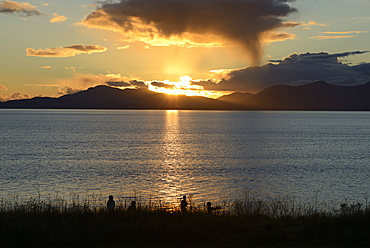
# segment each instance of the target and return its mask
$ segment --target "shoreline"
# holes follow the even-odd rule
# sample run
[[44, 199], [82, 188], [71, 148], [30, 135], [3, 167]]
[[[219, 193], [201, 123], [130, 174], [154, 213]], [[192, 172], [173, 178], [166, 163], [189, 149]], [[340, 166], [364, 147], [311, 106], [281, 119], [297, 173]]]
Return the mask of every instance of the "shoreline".
[[165, 211], [160, 203], [156, 202], [139, 204], [135, 213], [128, 212], [127, 208], [117, 207], [113, 212], [109, 212], [105, 206], [90, 208], [83, 201], [67, 206], [67, 201], [48, 202], [33, 198], [25, 204], [6, 209], [1, 204], [0, 211], [0, 247], [9, 247], [33, 246], [40, 247], [144, 247], [190, 247], [290, 247], [364, 247], [370, 243], [370, 206], [357, 203], [347, 204], [343, 203], [338, 209], [321, 210], [313, 208], [304, 209], [300, 206], [277, 200], [264, 202], [257, 199], [246, 199], [233, 202], [228, 209], [222, 209], [211, 214], [207, 213], [206, 209], [197, 208], [189, 209], [185, 215], [177, 211]]

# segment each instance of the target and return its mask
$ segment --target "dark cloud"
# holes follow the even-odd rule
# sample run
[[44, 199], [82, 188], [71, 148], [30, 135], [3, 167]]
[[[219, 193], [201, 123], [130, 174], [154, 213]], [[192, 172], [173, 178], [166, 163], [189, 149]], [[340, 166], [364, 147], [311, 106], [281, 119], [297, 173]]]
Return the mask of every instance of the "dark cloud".
[[146, 86], [145, 82], [136, 80], [130, 80], [129, 82], [121, 81], [112, 81], [106, 82], [107, 85], [115, 87], [126, 87], [143, 88], [147, 88], [147, 84]]
[[370, 63], [364, 63], [357, 65], [351, 65], [340, 62], [337, 58], [366, 53], [368, 51], [356, 51], [343, 53], [331, 54], [323, 52], [319, 53], [293, 54], [282, 60], [275, 64], [270, 63], [262, 66], [255, 66], [231, 71], [218, 83], [213, 83], [209, 81], [205, 82], [199, 82], [198, 84], [209, 90], [242, 91], [256, 92], [275, 85], [301, 85], [320, 80], [336, 85], [358, 85], [366, 83], [370, 81]]
[[107, 48], [97, 45], [87, 45], [75, 44], [77, 45], [73, 45], [65, 47], [61, 47], [42, 49], [36, 50], [31, 48], [27, 48], [26, 50], [27, 54], [26, 53], [27, 56], [48, 57], [70, 57], [78, 55], [84, 53], [88, 53], [88, 54], [104, 52], [108, 49]]
[[0, 13], [17, 14], [19, 14], [24, 17], [28, 17], [34, 15], [39, 15], [41, 14], [35, 7], [30, 4], [26, 2], [5, 1], [1, 1], [0, 4]]
[[261, 41], [265, 38], [270, 40], [275, 39], [281, 40], [293, 37], [288, 34], [280, 34], [270, 35], [276, 30], [283, 27], [291, 27], [298, 24], [285, 22], [281, 19], [287, 16], [291, 13], [297, 11], [288, 4], [295, 0], [122, 0], [118, 3], [105, 3], [97, 10], [86, 17], [82, 24], [91, 27], [108, 29], [125, 33], [143, 33], [152, 35], [154, 37], [158, 35], [167, 39], [174, 36], [180, 37], [187, 33], [198, 35], [213, 35], [240, 45], [246, 49], [254, 63], [258, 63], [260, 59], [262, 51]]
[[145, 85], [145, 82], [137, 80], [131, 80], [130, 83], [131, 85], [136, 87], [139, 88], [146, 88], [148, 87], [146, 83]]
[[96, 45], [87, 45], [75, 44], [77, 45], [73, 45], [65, 47], [67, 49], [72, 49], [83, 52], [88, 53], [98, 52], [102, 51], [106, 51], [106, 49], [107, 48]]
[[18, 92], [19, 93], [15, 93], [10, 96], [10, 100], [16, 100], [25, 99], [29, 99], [30, 97], [30, 96], [26, 94], [22, 95], [22, 94]]
[[[353, 55], [363, 54], [368, 52], [370, 51], [356, 51], [352, 52], [347, 52], [341, 53], [329, 54], [324, 52], [318, 53], [312, 53], [300, 54], [300, 58], [296, 58], [302, 60], [308, 59], [312, 59], [316, 60], [320, 59], [329, 59], [334, 58], [335, 61], [337, 61], [337, 58], [346, 57]], [[284, 61], [282, 60], [269, 60], [269, 62], [275, 63], [279, 63]], [[294, 56], [292, 55], [287, 58]]]
[[79, 92], [82, 91], [78, 89], [74, 89], [70, 87], [66, 87], [62, 89], [59, 89], [59, 94], [62, 95], [74, 94]]
[[165, 88], [167, 89], [171, 89], [175, 86], [173, 85], [167, 84], [162, 82], [158, 82], [154, 81], [155, 82], [151, 82], [151, 85], [157, 87]]
[[[18, 93], [14, 93], [9, 96], [6, 96], [0, 95], [0, 102], [6, 102], [4, 101], [14, 100], [29, 99], [30, 97], [30, 96], [26, 94], [22, 95], [21, 93], [17, 92]], [[0, 90], [9, 90], [4, 86], [0, 85]]]
[[128, 87], [132, 86], [131, 84], [123, 81], [120, 81], [116, 82], [106, 82], [107, 85], [115, 87]]
[[325, 59], [334, 58], [347, 57], [351, 55], [363, 54], [368, 52], [370, 51], [356, 51], [352, 52], [348, 52], [332, 54], [325, 53], [311, 54], [306, 58], [311, 59]]

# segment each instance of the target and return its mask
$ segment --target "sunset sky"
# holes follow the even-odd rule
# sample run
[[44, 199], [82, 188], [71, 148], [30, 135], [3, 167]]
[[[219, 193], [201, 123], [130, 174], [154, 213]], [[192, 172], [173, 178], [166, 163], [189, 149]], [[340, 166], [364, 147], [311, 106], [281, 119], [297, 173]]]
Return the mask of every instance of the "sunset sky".
[[0, 1], [0, 101], [41, 96], [57, 97], [98, 85], [106, 84], [117, 87], [147, 87], [151, 90], [214, 97], [235, 91], [255, 93], [263, 89], [277, 84], [300, 85], [322, 79], [337, 85], [356, 85], [370, 82], [370, 0], [152, 0], [101, 1], [87, 0]]

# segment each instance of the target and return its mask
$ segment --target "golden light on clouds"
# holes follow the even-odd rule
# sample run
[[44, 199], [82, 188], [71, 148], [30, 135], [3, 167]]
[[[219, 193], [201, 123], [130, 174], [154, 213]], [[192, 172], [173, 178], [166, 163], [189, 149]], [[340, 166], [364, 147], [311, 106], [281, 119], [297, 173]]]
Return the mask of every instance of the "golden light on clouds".
[[276, 33], [277, 29], [297, 26], [299, 23], [285, 22], [282, 18], [297, 10], [289, 5], [290, 0], [267, 0], [263, 1], [255, 0], [246, 1], [242, 0], [202, 1], [197, 0], [177, 1], [157, 0], [159, 1], [143, 0], [139, 2], [132, 0], [123, 0], [116, 2], [107, 1], [78, 24], [91, 28], [95, 28], [113, 31], [122, 34], [124, 42], [143, 42], [149, 46], [167, 46], [196, 47], [216, 47], [235, 46], [242, 47], [253, 64], [259, 64], [262, 56], [262, 43], [290, 39], [294, 39], [293, 35], [286, 33]]
[[87, 18], [80, 23], [75, 24], [80, 25], [90, 28], [94, 28], [106, 30], [121, 33], [122, 37], [121, 41], [133, 43], [134, 42], [142, 42], [152, 47], [169, 46], [176, 46], [192, 48], [195, 47], [221, 47], [225, 46], [223, 39], [219, 36], [211, 33], [203, 34], [195, 34], [187, 32], [177, 35], [165, 36], [151, 23], [146, 23], [137, 17], [127, 17], [127, 25], [123, 27], [111, 20], [109, 15], [99, 8], [92, 14], [90, 18]]
[[148, 89], [155, 92], [168, 94], [171, 95], [176, 95], [195, 96], [199, 96], [211, 98], [217, 98], [221, 96], [229, 93], [230, 92], [210, 91], [206, 90], [201, 86], [193, 83], [191, 76], [182, 76], [178, 82], [172, 82], [167, 80], [160, 82], [154, 82], [148, 83]]
[[197, 85], [193, 85], [191, 82], [192, 78], [188, 76], [184, 76], [180, 78], [180, 81], [176, 82], [172, 82], [168, 80], [167, 80], [160, 82], [152, 82], [152, 83], [148, 85], [148, 89], [152, 91], [174, 95], [185, 95], [192, 96], [196, 95], [197, 91], [199, 91], [203, 90], [203, 87]]

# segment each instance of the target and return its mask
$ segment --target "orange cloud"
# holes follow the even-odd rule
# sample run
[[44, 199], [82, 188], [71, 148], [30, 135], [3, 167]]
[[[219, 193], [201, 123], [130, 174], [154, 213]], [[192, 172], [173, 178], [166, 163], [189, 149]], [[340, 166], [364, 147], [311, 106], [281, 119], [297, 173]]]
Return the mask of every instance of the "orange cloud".
[[0, 90], [5, 90], [3, 91], [9, 90], [5, 87], [7, 86], [1, 85], [0, 86]]
[[336, 32], [323, 32], [321, 33], [330, 34], [354, 34], [352, 33], [356, 34], [363, 33], [368, 33], [368, 31], [340, 31]]
[[321, 26], [326, 27], [330, 26], [329, 24], [325, 24], [316, 22], [311, 20], [312, 21], [310, 21], [307, 23], [301, 23], [300, 26], [309, 26], [307, 27], [314, 26]]
[[296, 36], [295, 34], [287, 33], [267, 33], [264, 37], [264, 38], [263, 42], [267, 43], [279, 41], [291, 40], [295, 38]]
[[60, 15], [56, 13], [54, 13], [53, 16], [54, 17], [50, 19], [51, 24], [52, 23], [56, 23], [63, 22], [67, 20], [67, 17]]
[[75, 72], [79, 69], [83, 69], [85, 67], [64, 67], [64, 69], [69, 70]]
[[127, 49], [131, 46], [129, 45], [125, 45], [127, 46], [121, 46], [117, 47], [118, 50], [122, 50]]
[[349, 35], [351, 34], [355, 34], [366, 33], [369, 31], [329, 31], [325, 32], [320, 32], [327, 35], [318, 36], [310, 37], [310, 38], [318, 40], [331, 39], [335, 39], [350, 38], [357, 37], [354, 35]]
[[350, 38], [356, 37], [357, 36], [343, 35], [324, 35], [322, 36], [316, 36], [310, 37], [308, 38], [319, 40], [333, 39], [337, 39]]
[[27, 86], [43, 87], [58, 87], [61, 85], [57, 84], [24, 84]]
[[28, 17], [34, 15], [40, 15], [40, 12], [32, 5], [26, 2], [25, 2], [4, 1], [0, 3], [0, 13], [19, 14], [20, 14], [24, 17]]
[[42, 50], [36, 50], [31, 48], [27, 48], [26, 50], [27, 54], [26, 53], [27, 56], [48, 57], [70, 57], [78, 55], [84, 53], [90, 54], [95, 53], [106, 52], [107, 48], [97, 45], [90, 45], [84, 46], [86, 45], [76, 44], [78, 45], [73, 45], [66, 47], [49, 48]]

